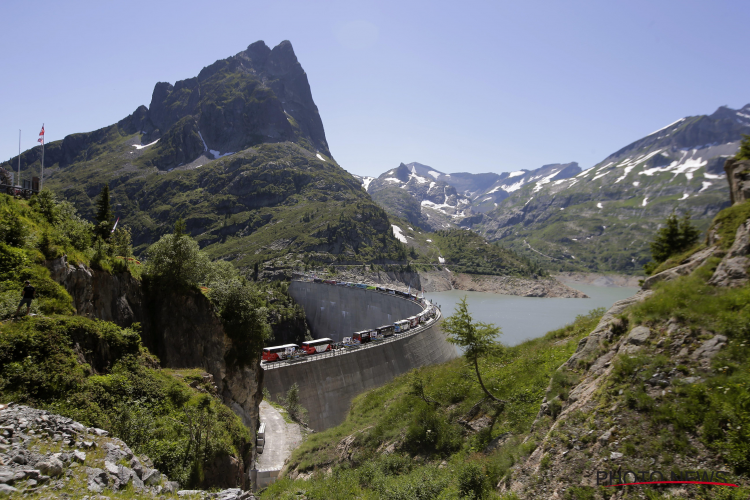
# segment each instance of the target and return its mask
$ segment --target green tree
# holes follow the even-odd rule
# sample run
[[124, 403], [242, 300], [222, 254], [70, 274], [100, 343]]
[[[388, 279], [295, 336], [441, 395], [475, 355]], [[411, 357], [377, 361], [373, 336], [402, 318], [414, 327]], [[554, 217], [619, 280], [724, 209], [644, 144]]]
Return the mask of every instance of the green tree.
[[740, 149], [735, 156], [735, 159], [740, 160], [750, 160], [750, 135], [743, 134], [743, 139], [740, 145]]
[[147, 261], [145, 267], [146, 273], [159, 281], [173, 285], [196, 286], [207, 279], [210, 269], [210, 262], [206, 255], [200, 251], [198, 243], [184, 233], [185, 225], [182, 220], [178, 220], [174, 228], [174, 233], [162, 236], [160, 240], [149, 247], [147, 251]]
[[496, 339], [501, 333], [501, 329], [493, 324], [474, 322], [468, 308], [465, 295], [456, 307], [454, 314], [447, 318], [442, 325], [443, 331], [448, 334], [448, 341], [459, 346], [464, 349], [464, 356], [474, 367], [479, 384], [488, 398], [497, 403], [505, 403], [505, 401], [496, 397], [488, 391], [481, 377], [478, 364], [481, 358], [499, 354], [502, 350], [502, 345]]
[[126, 226], [121, 226], [116, 229], [112, 235], [112, 244], [114, 255], [126, 258], [132, 257], [133, 253], [132, 248], [132, 238], [130, 228]]
[[264, 341], [270, 337], [271, 333], [270, 326], [267, 321], [268, 312], [266, 308], [262, 306], [263, 300], [260, 293], [254, 287], [240, 279], [234, 278], [226, 280], [219, 277], [209, 283], [210, 290], [208, 294], [210, 300], [217, 308], [221, 318], [224, 329], [231, 342], [231, 347], [225, 358], [229, 364], [241, 367], [260, 357]]
[[29, 204], [45, 218], [47, 222], [53, 225], [57, 225], [60, 220], [60, 212], [58, 207], [58, 203], [54, 195], [50, 190], [45, 188], [42, 191], [32, 198]]
[[96, 212], [95, 219], [97, 223], [95, 227], [95, 234], [105, 240], [109, 238], [112, 228], [113, 223], [112, 222], [113, 214], [110, 203], [110, 196], [108, 184], [105, 184], [100, 193], [96, 203]]
[[651, 251], [653, 260], [657, 263], [663, 262], [672, 256], [686, 251], [696, 244], [699, 238], [700, 232], [691, 222], [689, 212], [679, 219], [674, 212], [665, 220], [665, 226], [659, 229], [654, 239], [650, 244]]

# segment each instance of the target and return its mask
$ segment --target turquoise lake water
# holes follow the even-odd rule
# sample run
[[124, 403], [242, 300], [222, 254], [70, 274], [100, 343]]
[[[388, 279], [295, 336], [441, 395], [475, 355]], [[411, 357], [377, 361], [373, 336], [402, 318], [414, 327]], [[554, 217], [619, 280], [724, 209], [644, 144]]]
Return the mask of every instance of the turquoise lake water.
[[493, 323], [502, 328], [501, 343], [511, 346], [516, 345], [526, 340], [539, 337], [550, 331], [571, 323], [578, 314], [585, 314], [598, 307], [609, 308], [614, 302], [634, 295], [639, 289], [634, 287], [600, 287], [591, 285], [572, 284], [568, 285], [587, 294], [590, 298], [584, 299], [562, 298], [541, 298], [512, 296], [481, 292], [472, 292], [455, 290], [425, 294], [426, 298], [440, 305], [445, 318], [453, 313], [456, 305], [462, 297], [466, 296], [472, 316], [475, 321]]

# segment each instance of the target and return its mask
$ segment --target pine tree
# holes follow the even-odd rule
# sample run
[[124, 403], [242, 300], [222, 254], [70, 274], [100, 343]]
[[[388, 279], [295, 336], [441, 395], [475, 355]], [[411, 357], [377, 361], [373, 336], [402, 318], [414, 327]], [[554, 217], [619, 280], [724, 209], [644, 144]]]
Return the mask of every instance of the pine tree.
[[699, 239], [700, 232], [690, 221], [690, 214], [685, 214], [680, 220], [674, 212], [666, 219], [666, 225], [658, 230], [653, 242], [650, 245], [653, 260], [658, 263], [666, 261], [669, 257], [686, 251], [692, 247]]
[[105, 240], [109, 238], [112, 228], [113, 223], [112, 222], [113, 214], [110, 203], [110, 196], [108, 184], [105, 184], [96, 202], [97, 209], [95, 219], [98, 223], [95, 227], [95, 234]]

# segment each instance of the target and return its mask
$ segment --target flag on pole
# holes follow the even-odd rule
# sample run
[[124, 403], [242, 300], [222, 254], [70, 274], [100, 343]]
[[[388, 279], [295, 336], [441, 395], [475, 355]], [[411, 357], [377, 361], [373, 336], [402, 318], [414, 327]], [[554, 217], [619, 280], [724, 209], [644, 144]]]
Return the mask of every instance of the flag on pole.
[[38, 142], [42, 144], [44, 144], [44, 133], [45, 135], [44, 124], [39, 134]]
[[119, 221], [119, 217], [118, 217], [115, 223], [111, 232], [111, 234], [113, 234], [116, 228]]

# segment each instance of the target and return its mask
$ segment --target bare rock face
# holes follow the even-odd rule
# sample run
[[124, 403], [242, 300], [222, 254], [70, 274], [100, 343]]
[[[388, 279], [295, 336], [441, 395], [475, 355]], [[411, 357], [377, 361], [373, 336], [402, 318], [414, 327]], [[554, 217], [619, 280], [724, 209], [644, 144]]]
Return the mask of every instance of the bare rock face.
[[73, 299], [77, 314], [89, 318], [110, 321], [121, 327], [128, 327], [138, 321], [143, 322], [145, 318], [144, 299], [140, 283], [128, 273], [112, 274], [102, 271], [92, 269], [80, 264], [75, 266], [68, 263], [65, 255], [57, 259], [45, 262], [53, 280], [64, 286]]
[[750, 260], [747, 256], [750, 251], [750, 219], [739, 226], [736, 233], [734, 242], [727, 254], [722, 260], [716, 270], [709, 283], [713, 285], [727, 287], [736, 287], [741, 286], [748, 282], [748, 268], [750, 265]]
[[727, 174], [730, 190], [731, 204], [738, 204], [750, 199], [750, 160], [745, 160], [741, 161], [731, 158], [726, 161], [724, 168]]
[[672, 280], [680, 276], [684, 276], [689, 274], [699, 267], [715, 254], [718, 249], [714, 246], [710, 247], [695, 253], [690, 256], [678, 266], [671, 268], [647, 278], [641, 287], [646, 290], [651, 289], [653, 285], [659, 282]]

